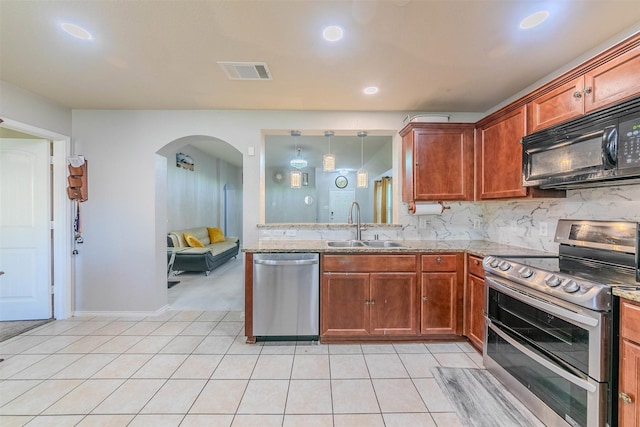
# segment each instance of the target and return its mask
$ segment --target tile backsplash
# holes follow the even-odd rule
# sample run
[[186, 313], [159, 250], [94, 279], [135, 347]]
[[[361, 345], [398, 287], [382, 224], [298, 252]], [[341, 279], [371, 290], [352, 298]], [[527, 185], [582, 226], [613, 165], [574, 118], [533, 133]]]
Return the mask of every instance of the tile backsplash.
[[[376, 233], [381, 240], [391, 239], [420, 240], [485, 240], [538, 250], [557, 252], [557, 246], [553, 240], [558, 219], [564, 218], [575, 219], [640, 221], [640, 185], [628, 185], [624, 186], [576, 190], [569, 190], [565, 199], [521, 199], [475, 202], [444, 202], [450, 208], [445, 210], [439, 215], [414, 216], [409, 214], [407, 204], [401, 203], [398, 221], [400, 225], [375, 227], [370, 225], [363, 233], [363, 239], [372, 239]], [[352, 228], [344, 225], [312, 224], [297, 226], [286, 224], [272, 224], [260, 232], [260, 239], [303, 239], [307, 240], [326, 239], [346, 239], [353, 238]]]
[[629, 185], [625, 186], [575, 190], [569, 190], [566, 198], [562, 199], [527, 200], [514, 200], [499, 202], [488, 202], [484, 204], [483, 211], [484, 235], [487, 240], [535, 249], [557, 251], [557, 246], [553, 240], [558, 219], [566, 218], [573, 219], [640, 221], [640, 185]]

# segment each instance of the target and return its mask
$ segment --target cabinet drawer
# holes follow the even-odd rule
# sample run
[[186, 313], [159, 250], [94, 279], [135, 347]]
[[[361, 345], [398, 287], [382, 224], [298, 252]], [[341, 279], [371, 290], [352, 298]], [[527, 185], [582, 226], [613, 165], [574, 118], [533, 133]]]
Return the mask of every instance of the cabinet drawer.
[[484, 271], [482, 263], [482, 258], [474, 256], [469, 256], [468, 259], [468, 269], [467, 267], [468, 274], [471, 274], [484, 279]]
[[415, 272], [416, 268], [416, 255], [324, 255], [322, 259], [322, 271], [327, 272]]
[[620, 299], [620, 335], [624, 338], [640, 343], [640, 305], [634, 303], [624, 299]]
[[422, 255], [421, 259], [422, 271], [431, 271], [435, 272], [440, 271], [457, 271], [457, 254], [435, 254], [433, 255]]

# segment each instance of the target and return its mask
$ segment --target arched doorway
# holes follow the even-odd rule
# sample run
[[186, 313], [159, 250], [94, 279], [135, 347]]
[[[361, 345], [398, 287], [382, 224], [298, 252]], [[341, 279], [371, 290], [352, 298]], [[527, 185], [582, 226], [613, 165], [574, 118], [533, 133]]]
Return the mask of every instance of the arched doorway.
[[[242, 237], [242, 154], [231, 145], [215, 137], [199, 135], [193, 135], [177, 139], [167, 144], [157, 153], [166, 158], [166, 224], [167, 232], [198, 227], [217, 227], [223, 230], [226, 236]], [[178, 281], [181, 285], [170, 288], [168, 294], [169, 307], [184, 310], [218, 310], [241, 309], [243, 296], [238, 281], [243, 279], [237, 272], [242, 270], [242, 257], [238, 256], [217, 268], [209, 274], [190, 272], [179, 273], [177, 277], [172, 277], [172, 282]]]

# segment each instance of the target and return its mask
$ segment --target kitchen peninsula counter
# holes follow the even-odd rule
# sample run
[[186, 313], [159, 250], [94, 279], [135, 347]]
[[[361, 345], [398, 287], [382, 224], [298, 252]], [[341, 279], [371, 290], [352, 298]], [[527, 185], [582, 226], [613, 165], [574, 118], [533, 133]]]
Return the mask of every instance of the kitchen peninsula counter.
[[531, 256], [556, 255], [552, 253], [482, 240], [442, 240], [435, 241], [423, 240], [392, 240], [405, 246], [403, 247], [330, 247], [326, 244], [329, 240], [264, 240], [244, 246], [241, 251], [253, 253], [289, 253], [304, 252], [358, 254], [367, 253], [394, 253], [398, 254], [410, 252], [428, 253], [433, 252], [465, 252], [471, 255], [482, 257], [489, 255], [494, 255], [504, 257], [520, 255], [521, 256]]
[[[321, 323], [319, 334], [321, 342], [389, 342], [443, 340], [460, 340], [464, 335], [465, 266], [467, 255], [478, 257], [493, 255], [504, 257], [551, 255], [546, 252], [481, 240], [385, 240], [400, 243], [403, 247], [379, 247], [365, 246], [351, 247], [329, 246], [328, 242], [341, 240], [264, 239], [241, 248], [246, 253], [245, 272], [245, 332], [248, 343], [255, 343], [257, 338], [253, 333], [254, 287], [254, 254], [319, 253], [321, 258], [320, 279], [321, 285], [319, 302]], [[403, 307], [398, 318], [397, 306], [375, 305], [377, 316], [371, 316], [360, 309], [361, 300], [375, 300], [376, 296], [395, 301]], [[427, 315], [423, 307], [430, 298], [443, 301]], [[390, 282], [394, 286], [384, 286]]]

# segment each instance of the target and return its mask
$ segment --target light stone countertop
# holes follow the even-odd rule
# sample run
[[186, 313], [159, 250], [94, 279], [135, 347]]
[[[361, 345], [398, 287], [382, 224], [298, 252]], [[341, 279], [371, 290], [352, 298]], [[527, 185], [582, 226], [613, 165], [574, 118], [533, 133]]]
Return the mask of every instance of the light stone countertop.
[[[258, 224], [255, 226], [259, 229], [347, 229], [351, 230], [354, 228], [354, 224], [342, 223], [270, 223], [268, 224]], [[365, 228], [382, 228], [401, 229], [404, 227], [400, 224], [386, 223], [362, 223], [361, 226]]]
[[242, 251], [252, 253], [294, 253], [298, 252], [360, 254], [365, 253], [397, 253], [418, 252], [422, 253], [439, 252], [463, 252], [482, 257], [489, 255], [504, 256], [542, 256], [557, 255], [552, 253], [546, 252], [481, 240], [442, 240], [438, 241], [418, 240], [393, 240], [406, 246], [400, 248], [394, 247], [329, 247], [326, 240], [263, 240], [258, 242], [243, 246]]
[[616, 296], [630, 300], [636, 302], [640, 302], [640, 290], [636, 290], [620, 289], [613, 287], [613, 291], [612, 292], [614, 296]]

